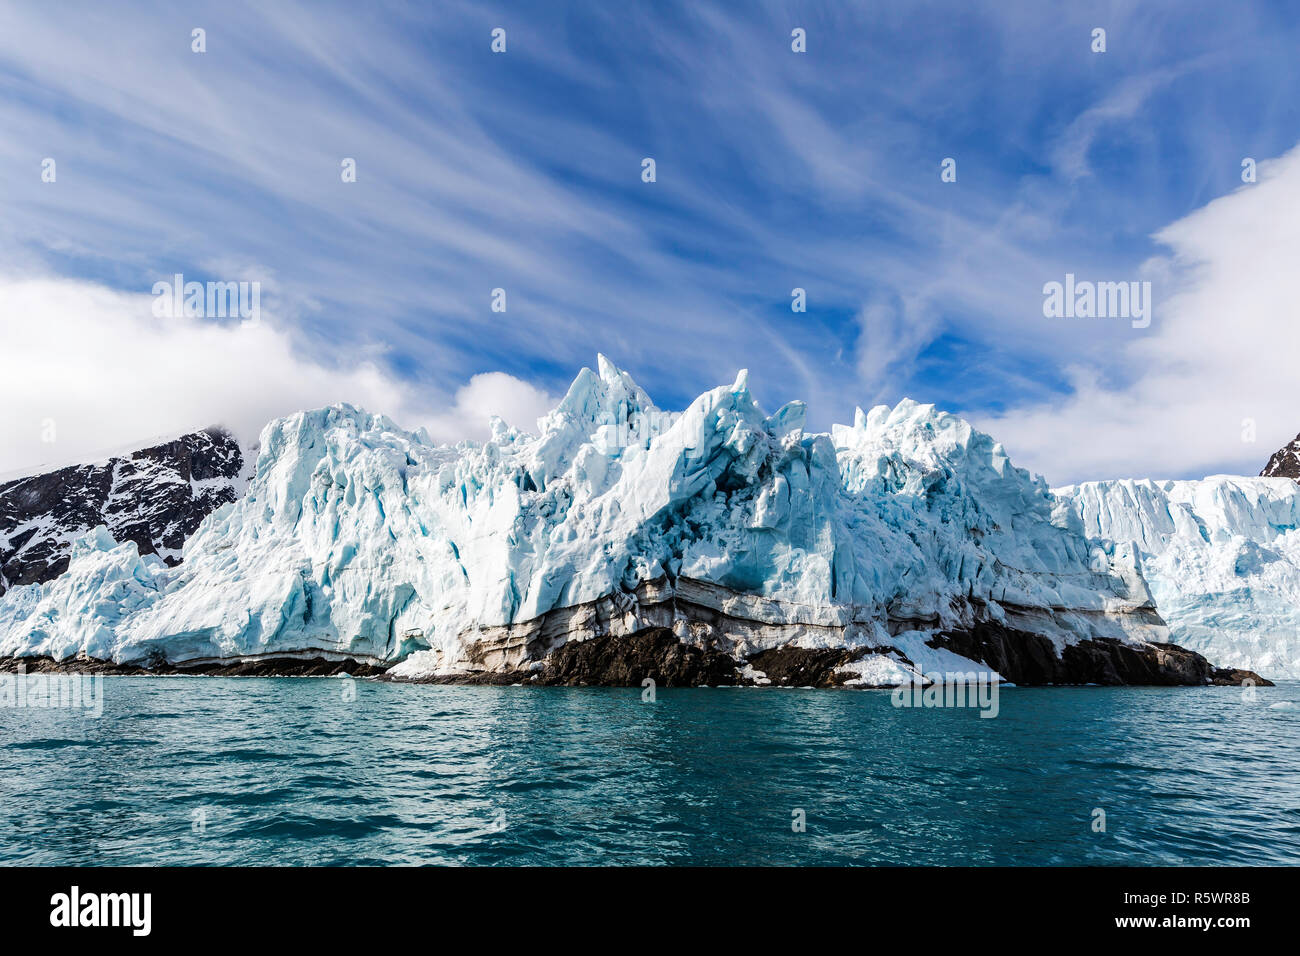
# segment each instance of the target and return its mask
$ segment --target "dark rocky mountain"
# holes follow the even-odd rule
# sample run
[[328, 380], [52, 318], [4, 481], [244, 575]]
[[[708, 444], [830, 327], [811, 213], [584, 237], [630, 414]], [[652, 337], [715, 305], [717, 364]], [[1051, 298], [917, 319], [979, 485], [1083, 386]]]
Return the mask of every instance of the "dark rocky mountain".
[[1264, 469], [1260, 472], [1260, 476], [1267, 477], [1287, 477], [1300, 482], [1300, 434], [1296, 438], [1273, 454]]
[[215, 427], [185, 435], [169, 442], [96, 464], [73, 466], [0, 484], [0, 594], [12, 586], [48, 581], [67, 570], [71, 541], [97, 525], [104, 524], [118, 541], [134, 540], [142, 553], [157, 553], [169, 564], [178, 564], [180, 548], [206, 515], [243, 494], [244, 455], [236, 439], [223, 429]]

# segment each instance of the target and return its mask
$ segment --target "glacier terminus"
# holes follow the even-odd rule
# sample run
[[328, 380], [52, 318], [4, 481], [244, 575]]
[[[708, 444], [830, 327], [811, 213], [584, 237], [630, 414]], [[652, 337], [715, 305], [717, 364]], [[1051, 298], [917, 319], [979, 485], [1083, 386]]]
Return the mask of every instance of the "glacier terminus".
[[1010, 461], [1000, 444], [956, 416], [910, 400], [857, 412], [853, 424], [810, 433], [801, 402], [765, 413], [749, 391], [747, 374], [701, 395], [680, 413], [660, 410], [629, 375], [601, 356], [596, 370], [582, 369], [556, 408], [530, 434], [494, 419], [489, 440], [448, 446], [346, 403], [301, 412], [270, 422], [259, 438], [255, 472], [242, 494], [207, 514], [170, 563], [97, 525], [69, 541], [66, 571], [47, 580], [10, 587], [0, 602], [0, 656], [179, 669], [261, 661], [353, 662], [398, 679], [573, 683], [784, 683], [892, 687], [948, 672], [978, 672], [1017, 683], [1227, 683], [1300, 674], [1295, 636], [1300, 588], [1299, 486], [1289, 478], [1211, 478], [1201, 482], [1101, 481], [1056, 490]]

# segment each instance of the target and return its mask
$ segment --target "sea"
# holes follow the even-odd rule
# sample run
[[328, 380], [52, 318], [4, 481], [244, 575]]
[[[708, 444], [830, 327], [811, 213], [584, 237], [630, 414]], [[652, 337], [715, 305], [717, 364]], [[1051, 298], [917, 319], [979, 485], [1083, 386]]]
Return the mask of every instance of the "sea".
[[40, 697], [0, 706], [0, 864], [53, 865], [1065, 865], [1300, 864], [1300, 682], [1269, 688], [1001, 688], [995, 717], [976, 707], [902, 707], [891, 691], [757, 688], [596, 688], [431, 686], [338, 678], [105, 677], [95, 706], [41, 706]]

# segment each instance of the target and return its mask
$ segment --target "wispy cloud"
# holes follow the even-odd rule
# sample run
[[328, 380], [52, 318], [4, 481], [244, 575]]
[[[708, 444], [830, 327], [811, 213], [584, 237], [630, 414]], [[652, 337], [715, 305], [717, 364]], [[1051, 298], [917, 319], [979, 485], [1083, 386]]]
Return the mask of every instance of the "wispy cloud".
[[[366, 372], [400, 393], [391, 399], [434, 421], [475, 375], [498, 372], [552, 395], [599, 349], [633, 371], [664, 404], [681, 403], [745, 365], [764, 400], [809, 399], [813, 423], [824, 426], [859, 403], [911, 395], [976, 415], [1071, 395], [1081, 367], [1105, 381], [1142, 374], [1111, 330], [1043, 323], [1040, 286], [1068, 271], [1124, 278], [1157, 250], [1149, 235], [1232, 188], [1238, 153], [1277, 156], [1296, 141], [1285, 92], [1300, 92], [1289, 62], [1297, 31], [1260, 5], [1199, 2], [1154, 10], [1138, 4], [1052, 11], [1032, 3], [794, 6], [783, 4], [568, 5], [386, 4], [365, 10], [341, 4], [62, 5], [57, 19], [41, 4], [14, 2], [0, 11], [0, 253], [12, 277], [61, 277], [136, 296], [165, 276], [262, 281], [270, 330], [296, 364], [339, 371], [365, 401]], [[60, 404], [57, 385], [32, 382], [32, 416]], [[1095, 25], [1110, 29], [1110, 51], [1099, 58], [1087, 49]], [[107, 368], [82, 370], [102, 393], [114, 386]], [[808, 30], [808, 53], [790, 51], [791, 28]], [[809, 312], [790, 312], [792, 288], [807, 289]], [[957, 159], [957, 183], [939, 182], [942, 158]], [[490, 30], [507, 29], [507, 53], [490, 52]], [[641, 159], [656, 158], [658, 182], [641, 182]], [[193, 28], [207, 29], [207, 53], [191, 52]], [[57, 183], [40, 181], [44, 157], [57, 160]], [[492, 289], [506, 289], [507, 312], [490, 310]], [[342, 159], [356, 159], [357, 182], [341, 181]], [[1214, 99], [1231, 75], [1235, 95], [1231, 102]], [[0, 313], [3, 334], [25, 317]], [[145, 412], [135, 426], [155, 434]]]

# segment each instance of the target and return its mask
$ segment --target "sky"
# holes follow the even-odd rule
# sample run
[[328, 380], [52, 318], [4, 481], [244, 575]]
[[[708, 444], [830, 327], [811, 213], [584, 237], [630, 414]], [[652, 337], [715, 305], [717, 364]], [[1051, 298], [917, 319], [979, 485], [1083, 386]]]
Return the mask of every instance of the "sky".
[[[1253, 474], [1299, 430], [1300, 300], [1292, 286], [1300, 256], [1300, 12], [1288, 3], [1234, 2], [650, 3], [44, 3], [13, 0], [0, 9], [0, 475], [93, 458], [220, 421], [247, 438], [274, 416], [345, 399], [447, 441], [485, 437], [492, 413], [527, 431], [599, 351], [630, 372], [663, 408], [679, 408], [748, 367], [752, 391], [768, 409], [801, 398], [814, 429], [851, 421], [854, 409], [911, 397], [959, 413], [1002, 442], [1013, 459], [1058, 485], [1087, 479]], [[1044, 315], [1045, 284], [1079, 281], [1151, 283], [1150, 322]], [[193, 282], [258, 282], [259, 319], [156, 314], [155, 284], [179, 274]], [[792, 311], [793, 289], [804, 289], [807, 311]]]

